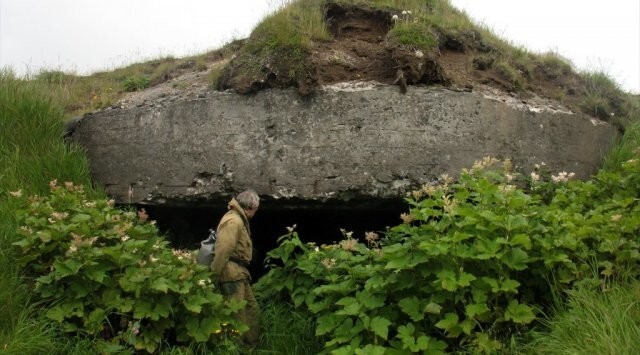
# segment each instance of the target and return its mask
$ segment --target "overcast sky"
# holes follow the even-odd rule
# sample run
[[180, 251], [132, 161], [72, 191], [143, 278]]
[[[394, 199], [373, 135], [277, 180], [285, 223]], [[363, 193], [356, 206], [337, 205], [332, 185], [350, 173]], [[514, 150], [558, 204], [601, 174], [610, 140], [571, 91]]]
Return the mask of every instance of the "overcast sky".
[[[63, 70], [83, 74], [112, 69], [131, 63], [167, 55], [178, 57], [199, 54], [219, 47], [230, 40], [247, 37], [253, 27], [273, 9], [286, 0], [6, 0], [0, 0], [0, 67], [10, 66], [19, 74], [36, 73], [43, 68]], [[489, 27], [501, 37], [535, 52], [554, 51], [571, 60], [578, 70], [603, 71], [608, 74], [627, 91], [640, 93], [640, 0], [450, 0], [453, 5], [466, 11], [472, 19]]]

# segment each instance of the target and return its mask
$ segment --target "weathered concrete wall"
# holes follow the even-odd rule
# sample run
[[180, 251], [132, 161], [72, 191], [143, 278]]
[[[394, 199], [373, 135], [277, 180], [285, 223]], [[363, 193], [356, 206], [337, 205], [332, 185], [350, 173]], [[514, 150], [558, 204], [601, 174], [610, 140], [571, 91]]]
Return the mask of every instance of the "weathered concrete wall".
[[328, 88], [309, 99], [302, 99], [292, 90], [268, 90], [249, 96], [214, 91], [196, 99], [184, 99], [125, 109], [108, 109], [85, 116], [75, 130], [71, 138], [86, 148], [95, 180], [105, 186], [108, 193], [121, 203], [157, 203], [222, 199], [247, 187], [253, 187], [260, 195], [319, 200], [346, 200], [356, 197], [396, 197], [446, 172], [454, 175], [484, 156], [510, 158], [527, 172], [536, 163], [544, 162], [554, 171], [572, 171], [584, 179], [596, 171], [616, 132], [611, 126], [583, 115], [525, 105], [518, 101], [490, 99], [478, 92], [459, 92], [442, 89], [413, 88], [406, 94], [400, 94], [396, 87], [377, 85], [353, 91]]

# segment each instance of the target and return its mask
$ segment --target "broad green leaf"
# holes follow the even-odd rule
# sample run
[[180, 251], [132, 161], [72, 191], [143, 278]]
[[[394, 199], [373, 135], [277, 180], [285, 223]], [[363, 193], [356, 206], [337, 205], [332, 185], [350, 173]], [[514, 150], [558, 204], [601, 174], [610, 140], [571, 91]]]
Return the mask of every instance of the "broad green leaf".
[[319, 336], [326, 334], [330, 332], [338, 326], [343, 317], [339, 317], [332, 313], [328, 313], [323, 315], [318, 318], [316, 324], [317, 324], [316, 329], [316, 335]]
[[173, 300], [171, 296], [167, 295], [164, 295], [159, 299], [156, 298], [155, 302], [154, 313], [156, 317], [155, 319], [158, 319], [158, 317], [168, 317], [171, 313], [172, 306]]
[[111, 270], [111, 266], [104, 263], [97, 263], [96, 265], [92, 265], [87, 267], [85, 273], [88, 279], [101, 283], [103, 282], [107, 271]]
[[387, 284], [387, 280], [380, 275], [381, 274], [376, 274], [371, 276], [365, 283], [364, 289], [367, 290], [374, 291], [383, 289]]
[[329, 307], [332, 302], [332, 298], [319, 298], [321, 299], [317, 302], [312, 303], [308, 305], [308, 309], [313, 313], [318, 313]]
[[336, 305], [347, 306], [348, 306], [358, 302], [356, 300], [354, 297], [347, 296], [349, 297], [344, 297], [335, 302]]
[[69, 288], [73, 293], [73, 298], [82, 298], [86, 297], [89, 293], [93, 291], [93, 283], [89, 282], [85, 280], [79, 280], [75, 278], [69, 282]]
[[410, 268], [410, 259], [405, 255], [400, 255], [392, 257], [388, 257], [388, 261], [384, 268], [386, 269], [401, 270], [407, 269]]
[[56, 261], [53, 264], [57, 278], [61, 279], [68, 276], [77, 274], [82, 266], [81, 262], [75, 259], [66, 259], [64, 262]]
[[442, 308], [441, 306], [436, 303], [432, 302], [431, 302], [425, 306], [423, 311], [426, 313], [434, 314], [438, 314], [441, 312]]
[[442, 355], [446, 354], [445, 349], [446, 351], [447, 345], [445, 342], [435, 339], [437, 338], [430, 337], [428, 346], [423, 352], [423, 354], [428, 355]]
[[383, 317], [378, 316], [371, 319], [370, 326], [371, 330], [378, 336], [386, 340], [387, 340], [388, 334], [388, 328], [391, 323], [389, 320]]
[[486, 354], [490, 354], [497, 353], [502, 348], [502, 344], [498, 341], [491, 338], [487, 334], [483, 333], [476, 333], [476, 342], [479, 350]]
[[474, 235], [472, 234], [455, 231], [452, 238], [452, 242], [457, 243], [474, 237]]
[[475, 276], [469, 273], [461, 272], [457, 281], [458, 285], [465, 287], [470, 286], [470, 282], [475, 280], [476, 278]]
[[32, 242], [30, 240], [26, 239], [21, 239], [17, 241], [12, 243], [12, 245], [18, 246], [22, 248], [22, 249], [26, 249], [26, 248], [31, 246], [32, 244]]
[[512, 246], [521, 246], [525, 248], [523, 249], [530, 250], [531, 248], [531, 242], [530, 237], [526, 234], [516, 234], [512, 239], [511, 237], [510, 244]]
[[517, 288], [521, 285], [518, 281], [511, 279], [507, 279], [503, 281], [502, 282], [500, 288], [501, 291], [508, 292], [518, 293], [518, 292]]
[[409, 349], [413, 352], [421, 352], [419, 351], [424, 350], [428, 349], [429, 345], [430, 338], [424, 335], [422, 335], [415, 339], [415, 343], [409, 346]]
[[470, 304], [465, 307], [465, 312], [468, 317], [472, 318], [476, 316], [476, 315], [480, 315], [484, 314], [489, 311], [489, 309], [486, 303], [477, 303], [475, 304]]
[[362, 308], [362, 307], [357, 301], [356, 303], [354, 298], [354, 302], [347, 305], [341, 309], [335, 312], [335, 314], [340, 315], [350, 315], [355, 316], [359, 315]]
[[435, 324], [435, 327], [442, 329], [446, 331], [450, 332], [455, 329], [458, 325], [459, 318], [457, 314], [453, 313], [447, 313], [444, 318]]
[[419, 321], [425, 318], [422, 312], [421, 313], [420, 300], [415, 296], [404, 298], [398, 302], [398, 304], [401, 310], [406, 314], [410, 316], [413, 321]]
[[191, 312], [196, 313], [200, 313], [202, 309], [202, 305], [207, 303], [209, 302], [206, 298], [201, 295], [197, 294], [193, 294], [195, 295], [190, 295], [186, 297], [183, 301], [185, 308]]
[[529, 260], [529, 255], [523, 250], [519, 248], [512, 248], [509, 252], [504, 255], [501, 259], [504, 263], [512, 269], [517, 270], [523, 270], [527, 268], [527, 264]]
[[369, 344], [364, 347], [360, 349], [355, 349], [355, 354], [358, 355], [384, 355], [386, 351], [387, 348], [382, 346], [370, 344]]
[[[487, 301], [488, 299], [488, 294], [487, 296], [488, 291], [484, 286], [484, 285], [479, 286], [481, 287], [473, 287], [471, 291], [473, 300], [477, 303], [482, 303]], [[482, 277], [481, 280], [485, 281], [485, 277]], [[496, 281], [496, 285], [497, 287], [497, 283]], [[478, 284], [477, 282], [476, 285]]]
[[155, 317], [153, 314], [153, 304], [143, 299], [137, 299], [134, 306], [134, 318], [140, 319], [145, 318], [149, 318], [153, 319]]
[[497, 241], [491, 240], [481, 239], [477, 239], [473, 244], [477, 252], [474, 258], [481, 260], [485, 260], [499, 256], [498, 254], [502, 247]]
[[466, 335], [470, 335], [472, 332], [476, 324], [476, 323], [472, 318], [468, 318], [463, 321], [459, 323], [460, 328]]
[[36, 234], [40, 240], [44, 243], [47, 243], [52, 240], [52, 236], [50, 231], [46, 230], [40, 230], [42, 231], [38, 231]]
[[380, 294], [373, 294], [366, 290], [359, 292], [356, 296], [357, 300], [367, 309], [374, 309], [382, 307], [385, 305], [385, 296]]
[[[356, 353], [357, 349], [354, 349], [352, 345], [348, 345], [346, 346], [340, 347], [335, 349], [330, 353], [333, 355], [351, 355], [355, 353]], [[328, 342], [327, 345], [332, 345], [331, 342]], [[343, 343], [341, 342], [335, 342], [338, 343]]]
[[185, 325], [187, 330], [188, 335], [192, 337], [196, 342], [204, 342], [208, 340], [211, 334], [217, 331], [220, 332], [221, 324], [216, 325], [216, 320], [212, 317], [207, 317], [200, 319], [197, 317], [187, 317], [185, 321]]
[[456, 280], [456, 276], [454, 272], [450, 270], [444, 270], [440, 272], [437, 275], [438, 280], [435, 282], [439, 283], [442, 288], [448, 291], [454, 291], [458, 288], [458, 284]]
[[505, 319], [510, 320], [516, 323], [523, 324], [527, 324], [536, 318], [531, 307], [525, 304], [519, 304], [518, 300], [512, 300], [509, 304], [505, 312]]
[[99, 332], [103, 327], [103, 322], [106, 321], [106, 311], [101, 308], [96, 308], [91, 312], [85, 320], [84, 324], [87, 329], [94, 333]]
[[46, 312], [46, 316], [50, 319], [60, 322], [62, 322], [65, 318], [67, 314], [67, 311], [63, 305], [57, 305], [52, 307]]
[[162, 277], [160, 277], [156, 279], [150, 284], [150, 288], [153, 290], [159, 291], [165, 293], [169, 290], [168, 280]]
[[414, 331], [415, 333], [415, 328], [413, 324], [411, 323], [407, 323], [409, 324], [398, 327], [398, 337], [402, 339], [408, 337], [413, 337]]
[[523, 228], [528, 226], [528, 222], [527, 222], [526, 218], [521, 215], [508, 215], [507, 218], [505, 227], [507, 231], [512, 231]]

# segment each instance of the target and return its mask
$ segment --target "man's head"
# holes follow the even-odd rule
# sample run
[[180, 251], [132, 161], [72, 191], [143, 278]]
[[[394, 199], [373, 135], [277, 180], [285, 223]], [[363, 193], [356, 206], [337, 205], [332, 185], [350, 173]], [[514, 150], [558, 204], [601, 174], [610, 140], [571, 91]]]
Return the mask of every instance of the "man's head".
[[243, 191], [237, 195], [235, 199], [238, 203], [243, 209], [247, 218], [252, 218], [255, 214], [259, 206], [260, 201], [259, 197], [255, 191], [251, 189], [246, 189], [248, 190]]

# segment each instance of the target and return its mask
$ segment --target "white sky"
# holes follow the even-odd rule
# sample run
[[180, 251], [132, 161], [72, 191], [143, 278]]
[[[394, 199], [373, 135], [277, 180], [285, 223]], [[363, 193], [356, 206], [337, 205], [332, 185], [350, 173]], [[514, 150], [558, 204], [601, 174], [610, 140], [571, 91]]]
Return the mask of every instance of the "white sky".
[[[167, 55], [178, 57], [199, 54], [219, 47], [230, 40], [247, 37], [253, 27], [273, 9], [286, 0], [6, 0], [0, 0], [0, 67], [10, 66], [19, 74], [36, 73], [43, 68], [70, 71], [80, 74], [112, 69], [128, 64]], [[501, 37], [535, 52], [554, 51], [571, 60], [578, 70], [602, 71], [608, 74], [627, 91], [640, 93], [640, 0], [450, 0], [453, 5], [466, 11], [472, 19], [489, 27]]]

